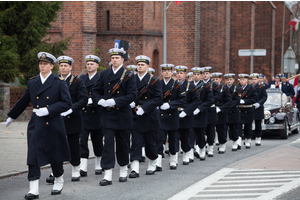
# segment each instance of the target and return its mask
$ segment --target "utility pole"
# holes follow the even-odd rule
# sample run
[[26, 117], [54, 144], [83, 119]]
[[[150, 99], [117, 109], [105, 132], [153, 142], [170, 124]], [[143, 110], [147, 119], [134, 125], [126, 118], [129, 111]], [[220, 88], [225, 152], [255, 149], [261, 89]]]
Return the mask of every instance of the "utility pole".
[[166, 60], [167, 54], [167, 39], [166, 24], [166, 11], [167, 13], [166, 1], [164, 1], [164, 27], [163, 42], [163, 63], [167, 63], [167, 58]]
[[282, 43], [281, 58], [281, 74], [283, 74], [284, 70], [284, 54], [283, 56], [284, 52], [284, 34], [285, 34], [284, 32], [285, 28], [284, 30], [285, 26], [285, 1], [283, 1], [284, 6], [283, 7], [283, 21], [282, 36]]

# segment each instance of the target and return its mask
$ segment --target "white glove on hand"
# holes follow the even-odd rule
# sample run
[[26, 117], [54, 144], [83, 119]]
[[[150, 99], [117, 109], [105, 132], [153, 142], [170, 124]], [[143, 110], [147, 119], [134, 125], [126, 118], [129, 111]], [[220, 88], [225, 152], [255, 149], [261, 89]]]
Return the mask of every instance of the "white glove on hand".
[[106, 107], [106, 101], [104, 99], [100, 99], [98, 102], [98, 105], [105, 107]]
[[88, 103], [86, 104], [93, 104], [92, 98], [88, 98]]
[[14, 118], [13, 120], [10, 116], [6, 121], [5, 123], [5, 127], [8, 127], [14, 120]]
[[198, 108], [195, 110], [194, 110], [193, 114], [196, 115], [201, 112], [200, 111]]
[[117, 105], [116, 104], [114, 99], [109, 99], [107, 100], [106, 101], [106, 106], [109, 107]]
[[141, 108], [143, 107], [139, 107], [136, 113], [136, 114], [140, 116], [144, 114], [144, 110]]
[[220, 111], [222, 110], [218, 107], [216, 107], [216, 113], [222, 112]]
[[260, 107], [260, 104], [259, 103], [255, 103], [254, 105], [256, 109]]
[[164, 103], [161, 107], [160, 105], [160, 109], [165, 110], [169, 109], [170, 107], [171, 106], [167, 103]]
[[40, 117], [42, 117], [48, 115], [49, 113], [48, 109], [45, 107], [43, 108], [41, 108], [36, 111], [36, 115]]
[[183, 111], [179, 114], [180, 119], [181, 118], [183, 118], [188, 115]]
[[60, 114], [62, 116], [66, 116], [72, 113], [73, 111], [74, 110], [70, 109], [69, 110]]
[[240, 104], [244, 104], [246, 102], [242, 99], [240, 99]]
[[131, 102], [133, 103], [130, 103], [130, 107], [133, 108], [135, 107], [135, 102]]

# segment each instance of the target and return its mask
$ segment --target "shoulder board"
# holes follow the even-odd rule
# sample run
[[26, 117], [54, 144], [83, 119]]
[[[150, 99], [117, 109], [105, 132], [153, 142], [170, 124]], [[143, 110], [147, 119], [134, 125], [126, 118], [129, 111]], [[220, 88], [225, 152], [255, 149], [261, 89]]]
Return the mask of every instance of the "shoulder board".
[[186, 92], [185, 91], [180, 94], [182, 95], [186, 93]]
[[64, 78], [60, 77], [59, 78], [60, 80], [64, 80]]
[[34, 79], [36, 77], [34, 76], [35, 77], [32, 77], [28, 80]]

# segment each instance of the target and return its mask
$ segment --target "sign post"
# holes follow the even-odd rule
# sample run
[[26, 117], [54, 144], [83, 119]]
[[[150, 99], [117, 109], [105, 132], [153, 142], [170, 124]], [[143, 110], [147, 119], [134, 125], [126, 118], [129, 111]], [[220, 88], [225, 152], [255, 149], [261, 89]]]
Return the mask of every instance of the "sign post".
[[254, 60], [253, 57], [256, 56], [266, 56], [266, 49], [241, 49], [238, 51], [238, 55], [241, 56], [251, 56], [251, 75], [253, 72], [253, 64]]

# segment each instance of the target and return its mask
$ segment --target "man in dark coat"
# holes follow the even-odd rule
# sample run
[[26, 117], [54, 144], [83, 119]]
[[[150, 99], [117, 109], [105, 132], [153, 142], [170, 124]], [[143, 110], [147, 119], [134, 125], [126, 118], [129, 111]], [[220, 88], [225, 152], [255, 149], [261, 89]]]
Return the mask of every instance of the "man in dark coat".
[[293, 85], [288, 82], [287, 83], [287, 79], [286, 75], [281, 75], [281, 81], [282, 79], [281, 87], [280, 87], [282, 92], [286, 94], [286, 96], [290, 96], [292, 98], [294, 97], [295, 93], [293, 86]]
[[149, 57], [142, 55], [135, 57], [137, 64], [137, 72], [134, 76], [137, 86], [137, 97], [130, 105], [133, 109], [136, 116], [135, 126], [132, 132], [132, 144], [130, 152], [131, 172], [128, 178], [135, 178], [139, 177], [139, 162], [142, 162], [142, 147], [145, 146], [145, 153], [149, 160], [148, 167], [146, 171], [146, 175], [154, 175], [156, 168], [156, 160], [158, 156], [156, 145], [156, 137], [157, 131], [160, 127], [159, 114], [157, 107], [162, 104], [162, 92], [160, 83], [155, 77], [151, 76], [148, 72], [149, 64], [152, 61]]
[[218, 149], [218, 153], [221, 154], [225, 153], [226, 148], [227, 136], [227, 132], [226, 125], [228, 118], [228, 110], [232, 103], [232, 100], [229, 92], [229, 88], [225, 85], [223, 86], [221, 83], [222, 77], [222, 73], [215, 72], [217, 73], [212, 73], [212, 77], [214, 81], [219, 87], [221, 95], [221, 97], [220, 101], [215, 102], [216, 104], [216, 111], [218, 116], [218, 120], [216, 123], [216, 131], [218, 135], [218, 140], [220, 144], [220, 146]]
[[232, 151], [237, 151], [238, 147], [238, 142], [242, 140], [239, 137], [239, 130], [238, 132], [239, 126], [239, 122], [240, 114], [238, 104], [239, 106], [240, 101], [240, 97], [238, 94], [241, 89], [240, 86], [238, 86], [234, 85], [235, 79], [235, 74], [233, 73], [229, 73], [224, 75], [226, 82], [226, 87], [229, 88], [229, 94], [231, 95], [232, 101], [230, 108], [229, 106], [228, 114], [228, 118], [225, 129], [227, 131], [229, 127], [229, 137], [233, 142], [232, 147]]
[[160, 107], [160, 117], [161, 127], [158, 131], [157, 143], [157, 147], [159, 156], [157, 162], [157, 170], [160, 171], [162, 170], [162, 160], [161, 160], [163, 152], [163, 143], [168, 135], [169, 148], [170, 154], [170, 169], [175, 170], [177, 169], [177, 165], [179, 146], [178, 132], [179, 124], [179, 116], [178, 107], [183, 107], [186, 103], [186, 97], [185, 92], [182, 86], [176, 81], [172, 78], [172, 74], [173, 74], [172, 70], [174, 66], [173, 64], [163, 64], [159, 66], [162, 68], [162, 74], [163, 78], [160, 82], [162, 88], [163, 96], [163, 103]]
[[188, 165], [190, 161], [193, 162], [193, 156], [190, 155], [194, 153], [192, 148], [191, 150], [190, 139], [190, 133], [194, 123], [194, 119], [193, 112], [196, 109], [200, 102], [200, 98], [194, 85], [193, 82], [189, 82], [186, 78], [187, 75], [186, 70], [189, 68], [185, 66], [176, 66], [175, 68], [177, 72], [177, 79], [179, 83], [184, 89], [187, 99], [186, 105], [183, 107], [178, 108], [179, 112], [179, 127], [178, 131], [180, 140], [181, 147], [183, 151], [183, 165]]
[[242, 89], [240, 93], [240, 98], [241, 96], [239, 108], [240, 106], [240, 131], [242, 130], [242, 126], [244, 123], [244, 129], [245, 143], [246, 149], [250, 149], [251, 145], [252, 131], [252, 124], [254, 117], [254, 111], [253, 104], [257, 102], [257, 94], [255, 88], [251, 85], [248, 84], [249, 75], [247, 74], [239, 74], [240, 82]]
[[[194, 117], [194, 121], [193, 130], [196, 136], [197, 144], [200, 149], [199, 154], [200, 160], [203, 161], [205, 160], [206, 151], [205, 148], [206, 143], [205, 134], [205, 129], [207, 126], [208, 112], [209, 108], [213, 105], [214, 101], [214, 98], [212, 90], [209, 83], [204, 83], [202, 79], [197, 82], [196, 83], [194, 79], [195, 85], [196, 88], [197, 86], [197, 90], [199, 97], [200, 95], [200, 102], [196, 109], [193, 112]], [[203, 72], [204, 68], [195, 67], [191, 69], [194, 73]]]
[[115, 48], [109, 50], [111, 57], [112, 67], [101, 72], [100, 76], [93, 88], [92, 93], [92, 98], [94, 105], [100, 106], [102, 107], [100, 123], [104, 137], [105, 137], [103, 152], [101, 162], [101, 166], [105, 171], [104, 179], [99, 182], [101, 186], [112, 185], [112, 168], [114, 168], [115, 162], [115, 152], [114, 143], [116, 140], [116, 151], [117, 161], [120, 166], [120, 173], [119, 182], [127, 182], [127, 166], [129, 163], [129, 129], [132, 129], [132, 113], [130, 103], [135, 100], [137, 92], [135, 79], [132, 75], [132, 72], [127, 72], [123, 67], [124, 56], [126, 52], [124, 50]]
[[255, 129], [255, 144], [256, 146], [260, 146], [261, 145], [261, 141], [262, 131], [261, 123], [264, 118], [264, 104], [267, 99], [267, 94], [265, 84], [263, 83], [258, 82], [259, 76], [259, 74], [255, 73], [254, 73], [250, 75], [250, 76], [252, 84], [256, 91], [258, 96], [257, 97], [257, 101], [258, 102], [254, 103], [254, 111]]
[[204, 69], [203, 74], [203, 80], [205, 84], [209, 84], [213, 92], [214, 99], [214, 103], [208, 110], [208, 114], [207, 125], [205, 130], [207, 137], [207, 141], [208, 147], [207, 151], [208, 157], [213, 157], [213, 152], [215, 137], [215, 123], [216, 125], [218, 115], [217, 114], [215, 104], [219, 101], [221, 100], [221, 94], [219, 88], [219, 86], [210, 79], [211, 73], [210, 74], [211, 70], [212, 67], [208, 66], [203, 68]]
[[34, 199], [39, 198], [39, 179], [41, 175], [39, 168], [50, 163], [55, 178], [54, 185], [51, 194], [54, 195], [60, 194], [63, 187], [64, 180], [63, 179], [63, 161], [70, 161], [70, 153], [63, 119], [60, 114], [70, 109], [72, 105], [70, 96], [67, 85], [63, 79], [58, 77], [52, 73], [53, 63], [56, 62], [56, 58], [50, 54], [45, 52], [41, 52], [38, 54], [40, 74], [30, 79], [27, 84], [27, 88], [21, 99], [19, 100], [8, 114], [9, 117], [6, 122], [6, 127], [24, 111], [30, 102], [32, 103], [33, 111], [27, 130], [27, 143], [28, 147], [27, 164], [29, 169], [28, 178], [30, 186], [29, 192], [25, 195], [25, 199]]
[[100, 124], [101, 108], [93, 104], [92, 97], [92, 89], [96, 82], [100, 76], [97, 72], [97, 68], [99, 67], [100, 58], [94, 55], [87, 55], [85, 58], [87, 70], [89, 72], [80, 77], [83, 80], [88, 92], [88, 101], [83, 111], [83, 125], [84, 129], [80, 137], [80, 151], [81, 155], [80, 174], [82, 177], [87, 176], [87, 164], [89, 156], [88, 140], [90, 134], [94, 154], [95, 156], [95, 174], [98, 175], [102, 174], [102, 169], [100, 164], [103, 150], [103, 136]]

